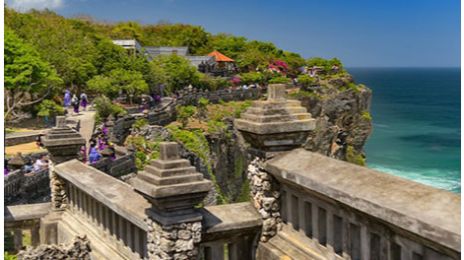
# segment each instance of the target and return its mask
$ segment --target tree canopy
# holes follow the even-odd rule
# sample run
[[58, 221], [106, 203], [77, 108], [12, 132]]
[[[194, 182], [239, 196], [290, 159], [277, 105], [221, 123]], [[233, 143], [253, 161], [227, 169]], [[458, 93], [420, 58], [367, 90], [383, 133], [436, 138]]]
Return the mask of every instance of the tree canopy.
[[5, 26], [5, 45], [4, 49], [5, 55], [4, 64], [5, 110], [5, 118], [14, 118], [18, 117], [18, 110], [25, 107], [38, 103], [48, 96], [54, 88], [62, 83], [55, 70], [50, 64], [42, 59], [34, 48], [22, 40], [11, 30]]

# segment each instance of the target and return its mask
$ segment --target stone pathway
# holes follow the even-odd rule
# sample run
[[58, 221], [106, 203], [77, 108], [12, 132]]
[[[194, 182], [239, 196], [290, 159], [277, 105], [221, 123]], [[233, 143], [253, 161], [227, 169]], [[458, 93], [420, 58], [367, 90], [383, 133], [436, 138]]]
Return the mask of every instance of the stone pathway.
[[86, 146], [88, 151], [89, 147], [89, 142], [94, 130], [95, 122], [95, 111], [90, 111], [86, 110], [88, 111], [82, 111], [77, 115], [73, 115], [73, 113], [72, 112], [68, 113], [68, 118], [77, 119], [81, 120], [80, 121], [80, 131], [79, 131], [82, 136], [86, 141]]

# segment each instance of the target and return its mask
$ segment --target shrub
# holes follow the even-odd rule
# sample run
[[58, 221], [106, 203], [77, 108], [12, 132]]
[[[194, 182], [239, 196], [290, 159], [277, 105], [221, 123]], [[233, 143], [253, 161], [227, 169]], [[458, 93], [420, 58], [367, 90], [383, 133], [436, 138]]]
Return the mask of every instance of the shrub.
[[203, 97], [202, 97], [198, 100], [197, 109], [197, 117], [200, 122], [201, 120], [201, 119], [206, 117], [207, 109], [208, 103], [209, 105], [209, 100]]
[[94, 102], [97, 116], [101, 119], [106, 118], [110, 115], [114, 115], [114, 116], [127, 114], [127, 111], [122, 107], [120, 105], [114, 104], [112, 102], [108, 97], [104, 96], [100, 96], [96, 98], [95, 97]]
[[361, 112], [361, 116], [364, 120], [368, 121], [372, 121], [372, 117], [370, 113], [368, 112], [370, 111], [363, 111]]
[[299, 84], [303, 87], [308, 87], [312, 85], [315, 81], [315, 79], [306, 74], [302, 74], [304, 75], [299, 75], [297, 78]]
[[193, 116], [196, 112], [196, 107], [192, 106], [178, 106], [176, 107], [177, 117], [178, 121], [181, 123], [183, 128], [184, 128], [187, 126], [189, 118]]
[[364, 156], [356, 151], [353, 146], [349, 145], [348, 145], [346, 149], [346, 159], [348, 162], [362, 166], [365, 166], [366, 164]]
[[136, 120], [132, 126], [132, 127], [136, 129], [140, 129], [144, 126], [148, 125], [148, 121], [144, 118], [140, 118]]
[[286, 84], [290, 83], [290, 79], [282, 76], [279, 76], [272, 78], [269, 80], [269, 84]]
[[259, 84], [263, 83], [264, 79], [264, 75], [262, 73], [258, 72], [249, 72], [247, 73], [243, 73], [239, 75], [240, 78], [242, 83], [247, 84], [259, 83]]

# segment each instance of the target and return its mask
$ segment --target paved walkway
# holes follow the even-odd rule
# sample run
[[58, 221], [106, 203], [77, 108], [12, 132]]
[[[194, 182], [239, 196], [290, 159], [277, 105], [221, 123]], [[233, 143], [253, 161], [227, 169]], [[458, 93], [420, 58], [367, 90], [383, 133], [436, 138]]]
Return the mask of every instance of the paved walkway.
[[86, 146], [88, 151], [89, 147], [89, 142], [94, 130], [95, 122], [95, 111], [82, 111], [78, 113], [80, 114], [78, 115], [73, 115], [73, 113], [72, 112], [68, 113], [68, 118], [77, 119], [81, 120], [80, 121], [80, 131], [79, 131], [83, 138], [86, 140]]

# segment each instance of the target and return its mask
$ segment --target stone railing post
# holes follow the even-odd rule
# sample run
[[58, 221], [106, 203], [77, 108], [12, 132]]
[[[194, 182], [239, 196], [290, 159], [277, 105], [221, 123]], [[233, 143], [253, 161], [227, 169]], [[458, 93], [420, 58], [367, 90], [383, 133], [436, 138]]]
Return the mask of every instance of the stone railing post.
[[67, 205], [67, 199], [65, 183], [54, 171], [54, 166], [66, 161], [78, 158], [78, 152], [81, 146], [85, 145], [85, 141], [80, 134], [66, 125], [64, 116], [57, 116], [56, 121], [56, 127], [52, 128], [44, 137], [42, 141], [46, 149], [48, 150], [50, 158], [49, 167], [52, 209], [55, 210], [63, 210]]
[[302, 107], [300, 102], [295, 100], [286, 100], [285, 95], [285, 84], [272, 84], [268, 86], [268, 99], [265, 101], [254, 101], [252, 106], [238, 119], [234, 120], [234, 125], [241, 133], [247, 142], [251, 144], [250, 153], [256, 155], [256, 159], [252, 161], [248, 167], [248, 178], [250, 182], [250, 188], [252, 200], [255, 207], [259, 212], [263, 219], [263, 228], [261, 236], [261, 241], [266, 241], [270, 238], [275, 235], [279, 228], [281, 222], [280, 211], [280, 189], [278, 181], [263, 169], [263, 164], [264, 160], [271, 158], [278, 153], [291, 150], [300, 146], [305, 142], [309, 134], [315, 127], [315, 121], [307, 111]]
[[195, 210], [195, 206], [202, 202], [208, 192], [212, 187], [211, 181], [204, 179], [202, 174], [195, 171], [188, 160], [179, 158], [178, 144], [171, 142], [164, 142], [160, 144], [160, 159], [152, 161], [131, 182], [134, 188], [151, 202], [152, 206], [147, 212], [146, 222], [148, 226], [147, 239], [147, 251], [148, 259], [197, 259], [199, 251], [198, 247], [201, 240], [201, 225], [202, 215]]

